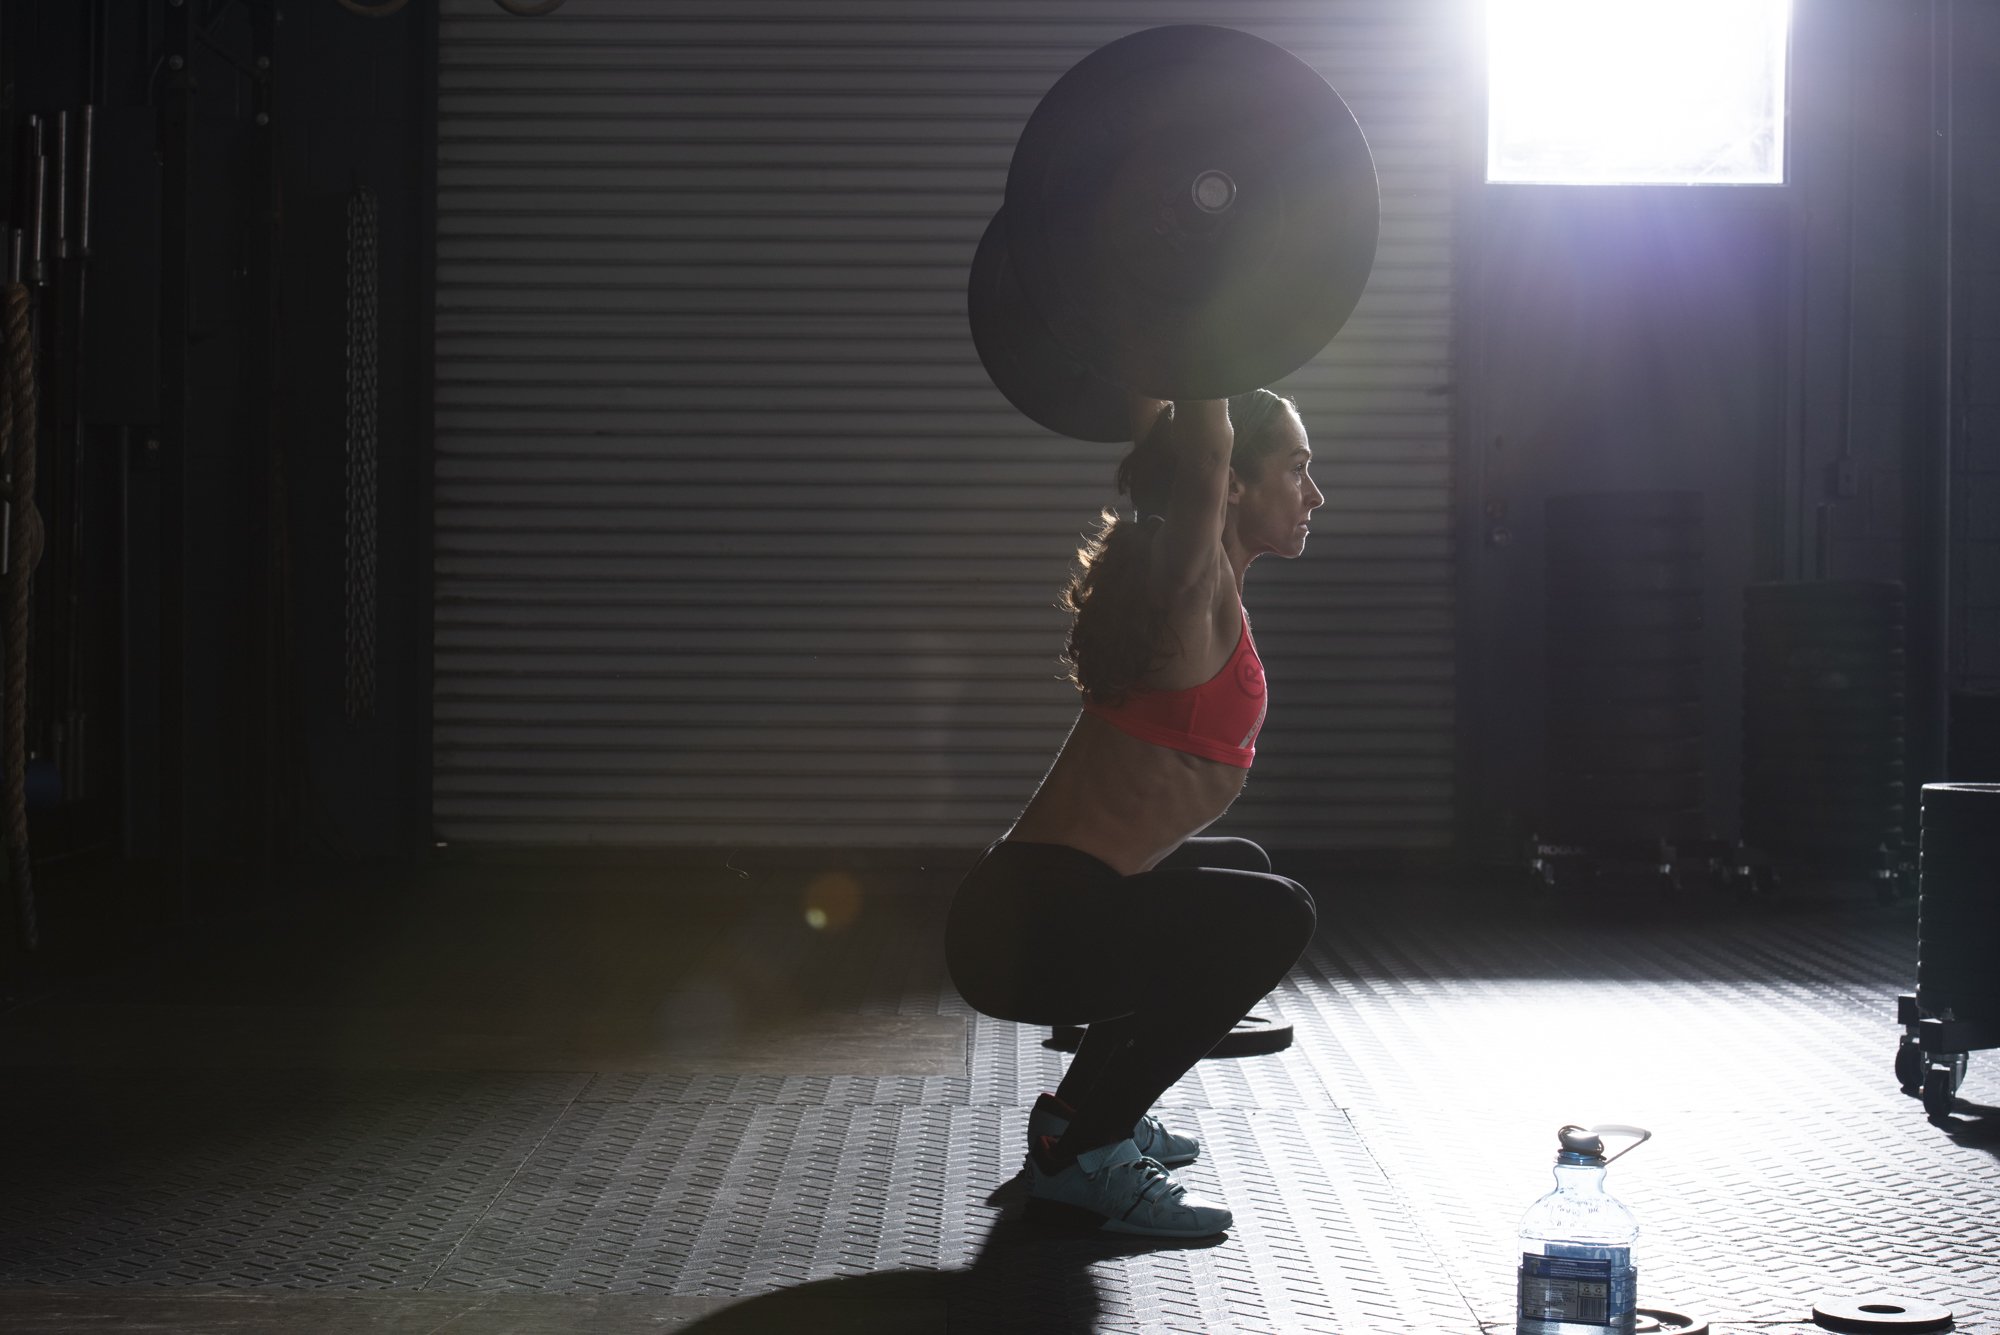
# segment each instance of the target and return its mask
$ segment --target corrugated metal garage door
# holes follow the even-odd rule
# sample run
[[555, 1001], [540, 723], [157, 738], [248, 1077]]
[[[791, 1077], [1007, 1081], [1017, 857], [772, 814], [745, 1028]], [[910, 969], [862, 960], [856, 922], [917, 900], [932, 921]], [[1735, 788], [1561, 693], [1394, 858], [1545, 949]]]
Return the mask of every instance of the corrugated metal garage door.
[[1289, 380], [1314, 437], [1327, 503], [1304, 561], [1259, 565], [1248, 594], [1273, 693], [1257, 771], [1226, 827], [1288, 848], [1441, 847], [1452, 837], [1453, 723], [1448, 366], [1456, 5], [1443, 0], [1219, 0], [1132, 4], [1106, 0], [575, 0], [547, 19], [510, 18], [486, 0], [445, 0], [441, 45], [437, 308], [435, 820], [439, 838], [466, 844], [976, 846], [996, 836], [1027, 798], [1076, 713], [1056, 660], [1064, 624], [1053, 603], [1078, 536], [1108, 499], [1117, 448], [1056, 439], [1016, 415], [985, 380], [964, 323], [964, 278], [1022, 125], [1046, 87], [1086, 52], [1132, 30], [1167, 22], [1224, 22], [1279, 42], [1320, 69], [1348, 100], [1369, 137], [1384, 190], [1382, 242], [1368, 294], [1330, 351]]

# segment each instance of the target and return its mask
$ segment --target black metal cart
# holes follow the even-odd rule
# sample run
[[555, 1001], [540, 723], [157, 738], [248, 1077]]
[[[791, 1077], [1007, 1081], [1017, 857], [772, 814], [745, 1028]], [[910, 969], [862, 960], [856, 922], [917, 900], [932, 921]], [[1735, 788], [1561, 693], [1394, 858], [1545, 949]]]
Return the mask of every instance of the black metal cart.
[[1905, 1028], [1895, 1059], [1895, 1073], [1904, 1091], [1921, 1096], [1927, 1114], [1937, 1119], [1951, 1112], [1971, 1051], [2000, 1048], [2000, 784], [1945, 783], [1924, 785], [1922, 792], [1917, 992], [1898, 997], [1898, 1020]]

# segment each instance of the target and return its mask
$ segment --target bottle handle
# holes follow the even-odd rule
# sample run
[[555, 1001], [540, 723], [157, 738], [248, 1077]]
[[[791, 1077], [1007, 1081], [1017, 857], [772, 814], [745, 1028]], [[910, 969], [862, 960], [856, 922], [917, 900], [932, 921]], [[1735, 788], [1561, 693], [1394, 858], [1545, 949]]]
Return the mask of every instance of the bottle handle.
[[1651, 1138], [1652, 1134], [1648, 1129], [1622, 1124], [1599, 1124], [1588, 1128], [1592, 1133], [1599, 1134], [1607, 1133], [1634, 1137], [1633, 1143], [1604, 1160], [1607, 1166]]

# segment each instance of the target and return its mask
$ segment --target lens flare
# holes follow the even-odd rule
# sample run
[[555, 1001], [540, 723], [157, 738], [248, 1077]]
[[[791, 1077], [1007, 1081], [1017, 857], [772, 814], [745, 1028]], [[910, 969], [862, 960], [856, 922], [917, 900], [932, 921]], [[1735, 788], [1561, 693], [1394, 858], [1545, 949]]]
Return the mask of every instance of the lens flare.
[[859, 883], [852, 875], [842, 872], [827, 872], [816, 876], [807, 884], [803, 893], [804, 916], [808, 925], [816, 931], [839, 931], [851, 925], [861, 912], [863, 893]]

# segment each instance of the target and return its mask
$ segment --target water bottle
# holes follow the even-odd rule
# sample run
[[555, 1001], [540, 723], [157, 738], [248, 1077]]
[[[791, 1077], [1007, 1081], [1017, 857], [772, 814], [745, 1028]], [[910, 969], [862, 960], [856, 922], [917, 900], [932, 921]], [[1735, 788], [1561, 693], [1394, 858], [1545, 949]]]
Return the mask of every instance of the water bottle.
[[1554, 1165], [1555, 1189], [1535, 1202], [1521, 1220], [1516, 1335], [1630, 1335], [1635, 1329], [1636, 1273], [1631, 1250], [1640, 1229], [1632, 1213], [1603, 1189], [1608, 1162], [1600, 1132], [1637, 1137], [1615, 1159], [1649, 1138], [1651, 1133], [1640, 1128], [1606, 1124], [1587, 1128], [1567, 1124], [1558, 1131], [1560, 1147]]

